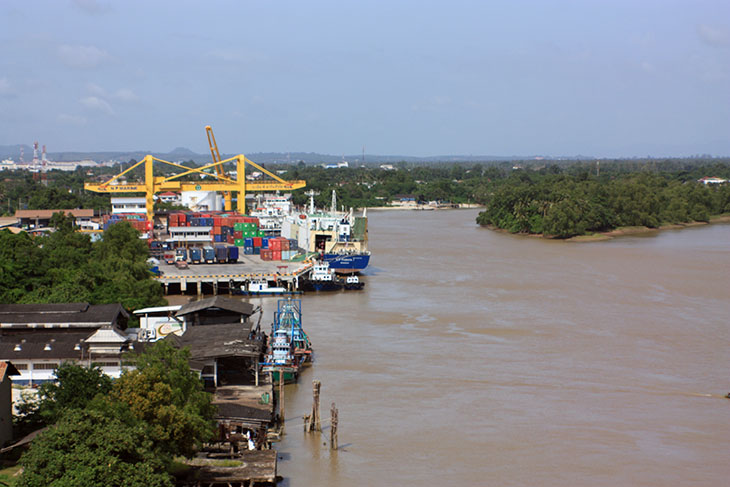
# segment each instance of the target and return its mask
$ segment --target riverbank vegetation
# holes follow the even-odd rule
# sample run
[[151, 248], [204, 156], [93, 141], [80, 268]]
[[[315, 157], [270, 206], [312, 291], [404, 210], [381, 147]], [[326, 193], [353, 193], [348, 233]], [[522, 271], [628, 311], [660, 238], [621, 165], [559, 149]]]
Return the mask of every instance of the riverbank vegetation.
[[684, 175], [676, 173], [629, 173], [598, 176], [587, 173], [570, 174], [518, 171], [500, 183], [485, 198], [486, 209], [478, 215], [477, 222], [515, 233], [538, 234], [560, 238], [566, 238], [596, 232], [607, 232], [620, 227], [638, 226], [656, 228], [664, 225], [709, 222], [711, 216], [730, 212], [730, 184], [706, 185]]
[[85, 367], [73, 364], [62, 364], [56, 371], [58, 382], [41, 384], [37, 400], [29, 399], [21, 403], [17, 427], [33, 430], [48, 427], [33, 442], [29, 449], [19, 460], [24, 470], [15, 485], [26, 487], [44, 487], [50, 485], [124, 485], [144, 487], [151, 486], [173, 486], [175, 482], [173, 475], [176, 457], [190, 458], [203, 442], [210, 440], [214, 432], [213, 421], [215, 410], [211, 395], [203, 390], [202, 380], [189, 367], [189, 351], [175, 349], [167, 341], [159, 341], [147, 348], [144, 353], [133, 357], [136, 368], [124, 372], [120, 378], [112, 381], [97, 367]]

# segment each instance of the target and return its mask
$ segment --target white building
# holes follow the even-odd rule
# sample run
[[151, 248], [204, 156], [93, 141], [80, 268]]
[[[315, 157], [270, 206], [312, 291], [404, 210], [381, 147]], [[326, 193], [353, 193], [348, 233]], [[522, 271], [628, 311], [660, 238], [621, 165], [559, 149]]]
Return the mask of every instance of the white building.
[[111, 197], [112, 214], [133, 213], [146, 214], [146, 198], [142, 197]]
[[223, 208], [222, 196], [214, 191], [184, 191], [181, 195], [181, 201], [182, 205], [187, 207], [194, 211], [221, 211]]

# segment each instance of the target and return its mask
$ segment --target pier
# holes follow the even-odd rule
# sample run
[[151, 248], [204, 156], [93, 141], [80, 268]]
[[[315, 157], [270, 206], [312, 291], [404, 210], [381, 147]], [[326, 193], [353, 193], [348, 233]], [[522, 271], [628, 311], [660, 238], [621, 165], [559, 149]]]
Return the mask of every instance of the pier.
[[299, 278], [311, 272], [314, 263], [309, 260], [298, 262], [276, 261], [264, 261], [255, 255], [246, 255], [239, 257], [239, 263], [223, 264], [190, 264], [186, 269], [180, 269], [173, 265], [161, 263], [159, 267], [162, 274], [154, 278], [163, 285], [165, 295], [172, 294], [189, 294], [193, 291], [198, 297], [207, 294], [239, 294], [241, 286], [253, 281], [262, 279], [293, 292], [299, 291]]

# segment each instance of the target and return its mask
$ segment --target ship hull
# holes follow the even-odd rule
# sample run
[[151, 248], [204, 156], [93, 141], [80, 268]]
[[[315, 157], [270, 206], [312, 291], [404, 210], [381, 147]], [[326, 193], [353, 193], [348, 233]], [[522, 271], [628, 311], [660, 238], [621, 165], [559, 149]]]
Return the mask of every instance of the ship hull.
[[368, 266], [370, 258], [370, 254], [326, 254], [323, 255], [323, 260], [329, 264], [330, 269], [333, 269], [336, 273], [341, 274], [360, 272]]

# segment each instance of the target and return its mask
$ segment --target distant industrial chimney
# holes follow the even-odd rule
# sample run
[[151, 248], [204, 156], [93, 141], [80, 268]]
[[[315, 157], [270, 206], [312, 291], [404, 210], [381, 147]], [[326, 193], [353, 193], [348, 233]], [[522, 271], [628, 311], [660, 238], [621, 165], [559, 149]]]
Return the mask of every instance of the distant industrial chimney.
[[36, 140], [36, 142], [34, 142], [33, 161], [33, 164], [38, 164], [38, 148], [39, 144]]

